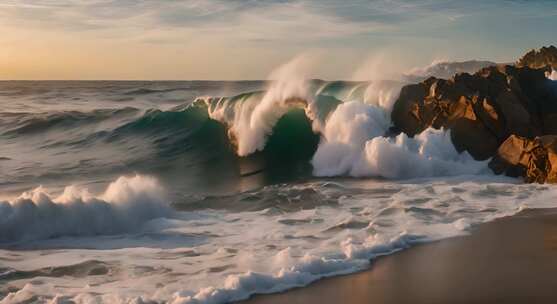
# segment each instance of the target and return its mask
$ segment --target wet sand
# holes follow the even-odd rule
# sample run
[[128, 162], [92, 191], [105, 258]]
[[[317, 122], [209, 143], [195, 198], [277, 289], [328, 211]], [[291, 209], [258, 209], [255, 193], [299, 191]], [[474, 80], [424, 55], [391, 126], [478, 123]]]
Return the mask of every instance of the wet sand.
[[469, 236], [459, 237], [417, 246], [401, 252], [375, 260], [369, 270], [351, 275], [323, 279], [306, 287], [270, 295], [257, 295], [244, 303], [253, 304], [304, 303], [410, 303], [414, 304], [453, 303], [557, 303], [557, 209], [546, 210], [527, 210], [515, 216], [501, 219], [476, 227]]

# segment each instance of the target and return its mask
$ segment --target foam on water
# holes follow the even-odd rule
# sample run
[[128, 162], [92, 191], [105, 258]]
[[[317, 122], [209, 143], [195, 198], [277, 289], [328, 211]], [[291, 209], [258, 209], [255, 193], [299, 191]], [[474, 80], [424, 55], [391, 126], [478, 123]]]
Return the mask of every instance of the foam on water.
[[402, 133], [394, 138], [382, 137], [391, 125], [388, 110], [379, 106], [355, 102], [348, 102], [339, 106], [329, 118], [322, 133], [323, 138], [312, 160], [315, 176], [329, 176], [348, 175], [357, 177], [372, 176], [396, 179], [405, 178], [443, 176], [482, 173], [487, 171], [487, 163], [475, 161], [468, 153], [458, 153], [451, 141], [450, 132], [430, 128], [411, 138]]
[[[110, 166], [139, 167], [132, 159], [149, 148], [154, 150], [140, 161], [155, 158], [166, 164], [164, 155], [187, 154], [194, 147], [210, 147], [191, 157], [191, 162], [203, 165], [224, 155], [211, 153], [225, 147], [189, 137], [204, 139], [223, 133], [225, 125], [239, 156], [245, 156], [265, 149], [282, 117], [294, 109], [304, 118], [306, 132], [319, 134], [321, 138], [311, 161], [316, 179], [269, 185], [249, 192], [201, 196], [187, 192], [171, 196], [163, 190], [156, 178], [143, 175], [120, 177], [99, 194], [79, 186], [69, 186], [58, 196], [54, 190], [41, 187], [0, 203], [0, 304], [34, 302], [41, 303], [223, 303], [245, 299], [254, 294], [276, 292], [308, 284], [320, 278], [359, 271], [368, 268], [371, 260], [421, 243], [465, 234], [475, 225], [514, 214], [525, 208], [556, 207], [557, 189], [553, 186], [520, 184], [518, 180], [493, 176], [488, 173], [486, 163], [474, 161], [468, 154], [456, 152], [448, 131], [428, 129], [412, 138], [406, 136], [384, 137], [391, 127], [390, 112], [403, 84], [396, 82], [374, 81], [369, 82], [311, 81], [306, 78], [307, 62], [299, 58], [271, 73], [272, 82], [250, 85], [249, 92], [231, 97], [198, 99], [202, 105], [186, 103], [168, 110], [168, 106], [147, 111], [136, 120], [137, 111], [117, 122], [103, 123], [102, 129], [83, 140], [76, 132], [76, 145], [45, 139], [40, 126], [32, 123], [31, 134], [27, 123], [1, 138], [12, 153], [3, 156], [3, 168], [12, 168], [5, 179], [16, 184], [19, 176], [34, 180], [41, 162], [48, 163], [66, 178], [89, 175], [97, 166], [81, 162], [86, 150], [94, 159], [113, 160], [105, 155], [100, 156], [99, 142], [117, 148], [122, 159], [110, 162]], [[116, 93], [119, 103], [121, 95], [158, 100], [183, 90], [165, 85], [132, 86]], [[178, 185], [187, 178], [214, 181], [213, 177], [189, 172], [171, 177]], [[49, 156], [21, 153], [27, 145], [34, 151], [50, 151]], [[64, 169], [71, 155], [79, 155], [80, 164]], [[334, 176], [382, 177], [387, 179], [365, 179], [327, 178]], [[38, 163], [17, 163], [12, 159], [22, 155]], [[66, 124], [53, 123], [51, 129], [60, 132]], [[34, 146], [19, 138], [34, 136]], [[200, 92], [213, 91], [208, 82]], [[12, 123], [7, 123], [2, 130], [13, 130]], [[168, 197], [180, 198], [184, 201], [169, 201]], [[22, 119], [43, 114], [21, 115]], [[38, 109], [42, 109], [43, 98], [39, 98]], [[16, 123], [21, 119], [7, 113]], [[28, 107], [24, 101], [16, 109]], [[181, 144], [188, 149], [173, 149]], [[256, 91], [265, 85], [267, 91]], [[319, 139], [315, 136], [313, 151]], [[258, 171], [246, 178], [257, 177]], [[52, 162], [55, 154], [60, 162]], [[75, 101], [75, 107], [85, 102]], [[554, 71], [548, 78], [555, 79]], [[240, 88], [234, 94], [246, 91]]]
[[[141, 224], [141, 229], [128, 230], [102, 237], [93, 237], [89, 232], [98, 232], [95, 227], [82, 234], [70, 234], [62, 238], [44, 239], [50, 235], [47, 221], [54, 225], [58, 222], [65, 226], [88, 221], [80, 211], [51, 214], [41, 221], [42, 230], [26, 228], [19, 221], [11, 223], [24, 232], [27, 242], [18, 244], [23, 251], [0, 250], [3, 267], [7, 267], [0, 279], [15, 278], [17, 273], [41, 273], [41, 275], [8, 280], [0, 290], [4, 297], [1, 303], [15, 303], [26, 301], [61, 303], [68, 300], [78, 303], [148, 301], [176, 303], [222, 303], [244, 299], [255, 293], [270, 293], [308, 284], [320, 278], [359, 271], [368, 267], [370, 260], [420, 243], [465, 234], [471, 226], [515, 213], [525, 208], [542, 207], [555, 207], [557, 192], [553, 186], [519, 184], [516, 180], [490, 176], [463, 176], [451, 178], [397, 182], [353, 180], [330, 182], [324, 181], [272, 186], [248, 194], [250, 204], [259, 204], [263, 196], [285, 197], [282, 202], [268, 208], [251, 212], [230, 212], [225, 210], [167, 211], [159, 214], [149, 207], [150, 216], [141, 216], [144, 212], [132, 210], [141, 207], [134, 202], [145, 200], [152, 180], [146, 177], [119, 179], [103, 195], [91, 196], [108, 204], [130, 204], [128, 210]], [[299, 200], [300, 194], [310, 190], [332, 203], [309, 205]], [[76, 204], [75, 195], [64, 194], [62, 198], [50, 199], [44, 203], [51, 208], [50, 204]], [[110, 242], [119, 243], [117, 247], [105, 246]], [[5, 222], [2, 229], [13, 229]], [[157, 193], [156, 206], [160, 206], [160, 198]], [[91, 201], [78, 194], [79, 200]], [[89, 212], [91, 218], [97, 213]]]
[[139, 229], [145, 222], [169, 213], [169, 208], [164, 202], [162, 190], [155, 179], [143, 176], [121, 177], [109, 185], [105, 192], [98, 196], [91, 195], [87, 190], [74, 186], [68, 186], [60, 196], [53, 198], [43, 186], [24, 193], [17, 198], [11, 201], [0, 202], [0, 242], [21, 242], [67, 236], [82, 236], [123, 233]]
[[[208, 99], [206, 101], [210, 118], [226, 123], [229, 129], [229, 135], [237, 147], [237, 155], [245, 156], [264, 149], [268, 138], [277, 122], [291, 107], [305, 107], [306, 116], [312, 121], [313, 130], [321, 135], [321, 142], [312, 158], [313, 172], [315, 176], [329, 176], [382, 177], [394, 179], [484, 173], [487, 167], [485, 162], [476, 162], [468, 153], [458, 153], [452, 144], [449, 133], [442, 130], [428, 129], [413, 138], [409, 138], [403, 133], [394, 138], [384, 138], [392, 124], [389, 116], [400, 91], [401, 83], [380, 81], [362, 82], [325, 82], [315, 90], [311, 88], [310, 82], [304, 77], [303, 66], [297, 59], [276, 70], [271, 78], [276, 79], [266, 92], [245, 95], [234, 98], [224, 98], [217, 101]], [[322, 102], [327, 95], [338, 99], [338, 103]]]

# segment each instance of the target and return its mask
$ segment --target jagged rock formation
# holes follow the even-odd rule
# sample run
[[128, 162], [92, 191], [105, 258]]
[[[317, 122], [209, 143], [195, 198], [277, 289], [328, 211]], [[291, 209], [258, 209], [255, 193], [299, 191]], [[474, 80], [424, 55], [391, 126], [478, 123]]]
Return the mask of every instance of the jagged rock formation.
[[526, 54], [517, 62], [517, 66], [522, 67], [526, 66], [532, 68], [540, 69], [550, 67], [557, 71], [557, 47], [553, 46], [543, 47], [538, 50], [532, 50]]
[[403, 80], [410, 82], [419, 82], [431, 77], [447, 79], [459, 73], [473, 73], [483, 68], [496, 65], [495, 62], [488, 61], [468, 60], [470, 61], [454, 62], [438, 62], [434, 63], [429, 66], [421, 68], [416, 68], [404, 75]]
[[[450, 129], [454, 146], [460, 151], [468, 151], [475, 159], [484, 160], [499, 154], [501, 144], [513, 135], [532, 140], [540, 135], [557, 134], [557, 84], [546, 77], [546, 73], [557, 61], [557, 48], [549, 47], [526, 54], [516, 65], [500, 65], [484, 68], [473, 74], [461, 73], [447, 80], [432, 77], [420, 83], [404, 86], [394, 106], [391, 117], [396, 129], [412, 136], [421, 132], [429, 127]], [[533, 169], [524, 171], [522, 175], [530, 181], [544, 182], [540, 174], [529, 176]], [[508, 170], [495, 170], [502, 174]]]
[[490, 168], [497, 174], [504, 174], [516, 177], [520, 176], [524, 177], [527, 182], [535, 182], [542, 183], [546, 182], [553, 183], [557, 183], [557, 135], [548, 135], [532, 139], [511, 135], [498, 149], [497, 153], [489, 164]]

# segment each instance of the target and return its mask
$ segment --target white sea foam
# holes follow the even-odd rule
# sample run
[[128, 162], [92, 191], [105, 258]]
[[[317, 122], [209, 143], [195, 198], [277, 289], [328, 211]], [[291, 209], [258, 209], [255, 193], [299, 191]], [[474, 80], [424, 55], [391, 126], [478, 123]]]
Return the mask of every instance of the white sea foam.
[[363, 155], [351, 172], [353, 176], [379, 176], [389, 178], [409, 178], [477, 174], [487, 172], [487, 163], [476, 161], [467, 153], [458, 153], [452, 143], [449, 132], [430, 128], [413, 138], [409, 138], [403, 133], [392, 139], [381, 137], [376, 137], [366, 143], [364, 148]]
[[322, 133], [323, 138], [312, 160], [312, 164], [314, 167], [314, 174], [318, 176], [329, 176], [350, 174], [361, 158], [362, 149], [366, 141], [372, 138], [383, 135], [390, 125], [390, 120], [384, 110], [377, 106], [369, 105], [354, 101], [341, 104], [337, 108], [328, 119]]
[[475, 174], [485, 172], [486, 163], [476, 161], [467, 153], [458, 153], [452, 143], [449, 132], [430, 128], [411, 139], [403, 133], [394, 138], [383, 137], [390, 125], [389, 113], [382, 107], [355, 102], [349, 102], [339, 106], [327, 121], [323, 135], [323, 139], [312, 160], [315, 176], [328, 176], [347, 175], [359, 177], [372, 176], [391, 178], [407, 178]]
[[[407, 178], [441, 176], [467, 174], [477, 174], [485, 171], [486, 163], [474, 161], [467, 153], [458, 153], [452, 144], [449, 133], [442, 130], [428, 129], [414, 138], [409, 138], [403, 134], [391, 139], [383, 137], [391, 125], [390, 112], [399, 94], [402, 83], [398, 82], [374, 81], [349, 85], [337, 83], [325, 83], [312, 93], [307, 80], [307, 65], [302, 59], [298, 58], [277, 69], [270, 78], [276, 79], [265, 93], [248, 95], [243, 101], [227, 99], [209, 106], [209, 114], [211, 118], [224, 122], [229, 126], [229, 132], [236, 143], [238, 155], [245, 156], [264, 149], [266, 141], [277, 121], [293, 106], [305, 106], [306, 116], [313, 121], [313, 129], [323, 137], [312, 161], [315, 176], [349, 175], [358, 177], [369, 176], [392, 178]], [[426, 70], [472, 69], [488, 64], [484, 62], [471, 62], [450, 64], [445, 62], [436, 64]], [[342, 103], [327, 115], [321, 115], [321, 99], [328, 95], [340, 99]], [[306, 101], [307, 103], [294, 105], [290, 103], [293, 99]]]
[[[97, 236], [84, 235], [60, 239], [38, 240], [22, 244], [34, 250], [18, 251], [16, 257], [11, 250], [0, 250], [3, 267], [23, 271], [64, 268], [68, 275], [44, 279], [36, 277], [8, 280], [0, 293], [5, 293], [2, 304], [30, 301], [41, 303], [63, 303], [69, 301], [77, 303], [138, 303], [152, 301], [174, 303], [221, 303], [244, 299], [255, 293], [270, 293], [308, 284], [320, 278], [359, 271], [368, 267], [370, 259], [404, 249], [415, 244], [464, 234], [471, 226], [515, 213], [527, 207], [553, 207], [557, 198], [557, 190], [552, 186], [519, 183], [512, 179], [489, 176], [469, 176], [400, 183], [373, 181], [320, 182], [274, 186], [254, 192], [252, 197], [261, 197], [258, 191], [265, 191], [266, 195], [287, 196], [289, 205], [295, 204], [299, 193], [317, 193], [335, 203], [318, 204], [311, 209], [280, 213], [280, 206], [255, 212], [232, 212], [212, 210], [202, 210], [187, 212], [172, 211], [168, 216], [148, 221], [150, 237], [137, 239], [137, 235]], [[152, 180], [141, 178], [117, 180], [103, 195], [95, 196], [110, 205], [131, 204], [126, 210], [133, 213], [139, 198], [152, 197], [141, 189], [157, 188]], [[102, 261], [107, 272], [83, 276], [79, 270], [84, 261]], [[75, 216], [78, 221], [87, 221], [81, 212], [49, 214], [48, 221], [68, 223], [67, 217]], [[54, 204], [76, 204], [76, 197], [89, 202], [85, 194], [66, 194]], [[140, 242], [131, 247], [106, 248], [106, 241], [123, 243]], [[431, 142], [421, 146], [425, 152], [436, 144]], [[176, 242], [177, 238], [185, 238], [189, 242]], [[74, 246], [88, 241], [87, 246]], [[24, 225], [21, 221], [12, 225]], [[90, 212], [92, 218], [98, 213]]]
[[163, 192], [155, 179], [138, 175], [133, 177], [121, 177], [109, 185], [103, 195], [95, 196], [84, 189], [74, 186], [66, 187], [63, 193], [57, 197], [52, 197], [45, 188], [41, 187], [25, 193], [11, 201], [0, 202], [0, 242], [37, 240], [65, 236], [81, 236], [122, 233], [139, 229], [146, 221], [169, 214], [169, 208], [164, 201]]
[[[459, 154], [451, 143], [449, 131], [429, 129], [411, 139], [402, 134], [394, 138], [381, 137], [390, 127], [390, 109], [399, 89], [386, 87], [377, 82], [368, 86], [364, 98], [349, 92], [349, 97], [315, 128], [324, 136], [312, 161], [316, 175], [380, 176], [392, 179], [460, 175], [441, 179], [412, 179], [401, 182], [374, 180], [323, 181], [269, 186], [251, 193], [226, 197], [236, 201], [266, 206], [264, 210], [249, 212], [228, 212], [224, 210], [200, 210], [185, 212], [170, 209], [163, 191], [155, 179], [143, 176], [123, 177], [110, 184], [104, 193], [95, 195], [77, 187], [68, 187], [59, 197], [52, 196], [45, 188], [38, 188], [11, 201], [0, 203], [0, 246], [27, 250], [18, 251], [0, 249], [1, 270], [0, 277], [6, 284], [0, 287], [1, 304], [28, 302], [47, 303], [142, 303], [152, 301], [168, 303], [222, 303], [244, 299], [256, 293], [270, 293], [308, 284], [321, 278], [358, 271], [369, 267], [370, 260], [421, 243], [465, 234], [470, 227], [532, 207], [555, 207], [557, 191], [553, 186], [518, 184], [517, 180], [489, 175], [470, 175], [484, 172], [485, 163], [473, 161], [467, 153]], [[308, 110], [315, 101], [308, 94], [305, 77], [292, 77], [291, 71], [302, 64], [294, 63], [280, 72], [270, 90], [258, 97], [230, 106], [222, 103], [210, 109], [211, 117], [227, 123], [237, 142], [240, 156], [262, 149], [273, 126], [290, 105], [283, 102], [291, 98], [302, 98], [309, 102]], [[25, 272], [62, 269], [68, 274], [61, 276], [8, 278], [15, 270]], [[101, 271], [83, 272], [84, 262], [103, 263]], [[269, 208], [269, 198], [277, 198]]]

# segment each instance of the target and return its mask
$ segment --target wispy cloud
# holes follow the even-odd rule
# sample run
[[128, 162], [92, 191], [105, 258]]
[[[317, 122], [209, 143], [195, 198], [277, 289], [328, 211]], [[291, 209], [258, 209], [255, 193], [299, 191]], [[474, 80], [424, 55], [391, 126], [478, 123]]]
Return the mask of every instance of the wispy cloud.
[[[23, 49], [29, 49], [30, 56], [38, 53], [30, 48], [40, 43], [40, 51], [60, 52], [65, 46], [79, 53], [79, 46], [84, 43], [105, 53], [108, 47], [118, 48], [119, 56], [137, 55], [137, 48], [149, 47], [155, 56], [182, 55], [203, 54], [208, 63], [218, 55], [224, 60], [231, 51], [255, 53], [291, 54], [309, 49], [341, 50], [345, 55], [368, 48], [395, 48], [412, 50], [412, 56], [420, 50], [423, 57], [434, 52], [445, 53], [439, 49], [458, 49], [460, 55], [475, 48], [472, 44], [456, 47], [463, 39], [503, 43], [517, 40], [508, 33], [526, 33], [524, 41], [539, 43], [550, 41], [554, 34], [550, 29], [557, 21], [557, 1], [550, 0], [350, 0], [95, 0], [1, 0], [0, 5], [0, 26], [3, 30], [0, 40], [0, 45], [8, 45], [13, 55], [4, 60], [11, 61]], [[255, 60], [246, 56], [237, 61], [256, 65]], [[259, 58], [261, 62], [270, 58]]]
[[237, 36], [248, 41], [267, 41], [274, 38], [281, 39], [287, 36], [298, 38], [304, 34], [310, 34], [313, 39], [334, 37], [340, 35], [358, 35], [382, 31], [393, 32], [409, 23], [430, 18], [438, 18], [453, 21], [472, 15], [496, 10], [516, 14], [542, 14], [551, 16], [557, 14], [557, 7], [553, 1], [539, 0], [507, 0], [491, 1], [469, 0], [356, 0], [352, 1], [322, 0], [190, 0], [183, 1], [171, 0], [164, 1], [152, 0], [139, 1], [131, 0], [92, 0], [88, 1], [74, 0], [8, 0], [0, 3], [0, 22], [17, 26], [76, 31], [126, 30], [128, 34], [135, 34], [141, 36], [144, 31], [184, 30], [199, 31], [205, 34], [220, 33]]

